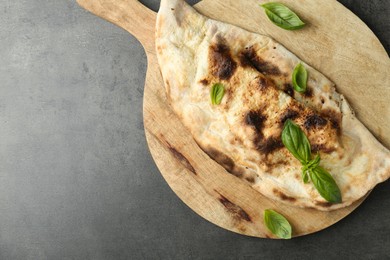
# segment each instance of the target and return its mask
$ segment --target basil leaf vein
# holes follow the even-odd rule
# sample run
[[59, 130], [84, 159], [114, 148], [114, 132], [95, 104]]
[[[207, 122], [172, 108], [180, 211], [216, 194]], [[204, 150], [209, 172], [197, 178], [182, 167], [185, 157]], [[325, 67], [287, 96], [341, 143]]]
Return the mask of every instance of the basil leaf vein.
[[305, 24], [294, 12], [284, 5], [280, 3], [271, 2], [260, 5], [265, 9], [265, 12], [269, 19], [276, 25], [284, 29], [289, 30], [294, 30], [302, 28]]
[[224, 85], [220, 83], [217, 83], [213, 85], [210, 92], [211, 101], [213, 105], [218, 105], [220, 104], [225, 93], [225, 90]]
[[306, 91], [307, 85], [307, 81], [308, 77], [306, 68], [300, 63], [298, 64], [297, 64], [293, 71], [292, 78], [293, 87], [295, 91], [302, 93]]
[[268, 209], [264, 211], [264, 220], [265, 224], [270, 231], [274, 234], [280, 238], [286, 239], [290, 239], [291, 238], [292, 230], [291, 226], [287, 219], [282, 215], [270, 209]]
[[341, 194], [340, 190], [332, 176], [323, 168], [319, 166], [317, 166], [317, 167], [309, 169], [310, 180], [311, 179], [313, 183], [313, 184], [322, 197], [329, 202], [334, 203], [339, 203], [342, 201]]
[[284, 145], [293, 155], [296, 158], [303, 164], [307, 164], [310, 160], [311, 154], [311, 149], [310, 144], [308, 139], [304, 133], [299, 126], [294, 123], [289, 119], [285, 122], [282, 134], [282, 141]]

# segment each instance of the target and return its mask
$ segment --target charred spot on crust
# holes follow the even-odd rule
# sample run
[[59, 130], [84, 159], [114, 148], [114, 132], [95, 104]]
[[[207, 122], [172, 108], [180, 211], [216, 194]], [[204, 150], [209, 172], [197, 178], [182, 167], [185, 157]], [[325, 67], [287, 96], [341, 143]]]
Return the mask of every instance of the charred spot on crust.
[[262, 129], [264, 126], [264, 121], [266, 120], [266, 116], [262, 115], [259, 111], [253, 111], [253, 110], [248, 112], [245, 118], [245, 122], [246, 124], [254, 127], [259, 134], [261, 134]]
[[173, 156], [180, 161], [180, 163], [190, 171], [196, 175], [197, 174], [194, 168], [189, 161], [183, 154], [176, 150], [177, 149], [169, 145], [169, 149]]
[[315, 114], [310, 114], [312, 115], [308, 115], [304, 123], [304, 127], [309, 130], [309, 129], [322, 127], [326, 125], [327, 124], [327, 120], [320, 116]]
[[336, 150], [334, 147], [328, 147], [324, 144], [311, 144], [311, 150], [314, 154], [314, 152], [318, 152], [320, 151], [326, 153], [331, 153]]
[[272, 173], [272, 170], [282, 165], [286, 165], [285, 166], [289, 165], [289, 161], [283, 159], [279, 160], [276, 160], [276, 161], [266, 157], [262, 160], [262, 164], [264, 172], [268, 173]]
[[331, 123], [332, 128], [336, 129], [338, 134], [342, 133], [341, 132], [341, 130], [340, 125], [338, 120], [333, 118], [329, 118], [329, 119]]
[[270, 137], [264, 140], [258, 140], [256, 143], [256, 149], [262, 153], [266, 155], [267, 155], [277, 150], [282, 148], [284, 146], [279, 136], [278, 138], [272, 137]]
[[237, 67], [237, 63], [235, 62], [231, 56], [230, 50], [228, 46], [220, 42], [218, 43], [210, 46], [210, 50], [209, 52], [211, 64], [211, 71], [213, 75], [214, 76], [220, 78], [218, 79], [226, 80], [230, 79], [234, 73]]
[[204, 150], [207, 155], [225, 168], [227, 171], [232, 172], [235, 167], [235, 163], [234, 162], [231, 158], [217, 150], [213, 148], [209, 148]]
[[341, 126], [340, 128], [341, 120], [341, 114], [335, 111], [328, 109], [321, 111], [321, 116], [322, 116], [328, 119], [331, 123], [332, 128], [333, 128], [336, 130], [338, 135], [342, 134], [341, 133]]
[[278, 196], [281, 200], [292, 202], [295, 202], [296, 200], [296, 198], [288, 196], [282, 192], [278, 190], [275, 188], [274, 187], [273, 192], [274, 194]]
[[276, 137], [270, 136], [272, 137], [264, 138], [262, 131], [264, 127], [264, 123], [267, 118], [266, 116], [261, 114], [259, 110], [256, 111], [252, 110], [247, 113], [245, 117], [245, 123], [250, 126], [254, 127], [256, 130], [256, 134], [254, 138], [253, 142], [257, 150], [261, 153], [267, 155], [283, 147], [283, 144], [281, 140], [280, 136]]
[[283, 85], [285, 86], [284, 87], [283, 91], [287, 94], [293, 98], [294, 98], [294, 90], [292, 85], [288, 83], [287, 83]]
[[285, 165], [285, 166], [289, 165], [289, 161], [282, 159], [283, 160], [271, 161], [267, 159], [269, 158], [266, 158], [263, 162], [266, 167], [264, 170], [264, 171], [268, 173], [271, 172], [268, 170], [271, 170], [281, 165]]
[[207, 79], [203, 79], [198, 82], [201, 83], [203, 85], [208, 85], [209, 84], [209, 80]]
[[296, 111], [291, 109], [287, 109], [280, 117], [281, 126], [283, 127], [286, 120], [289, 119], [293, 120], [294, 119], [298, 117], [299, 115], [300, 114]]
[[331, 207], [333, 204], [329, 202], [316, 201], [315, 203], [317, 206], [326, 207]]
[[[244, 51], [240, 52], [239, 55], [238, 55], [241, 66], [246, 67], [254, 67], [250, 60], [251, 59], [248, 59], [249, 54], [247, 54], [251, 51], [249, 51], [249, 47], [246, 47]], [[250, 49], [252, 49], [251, 47]]]
[[219, 200], [224, 207], [225, 207], [227, 211], [231, 213], [235, 219], [239, 220], [243, 220], [249, 222], [253, 221], [251, 219], [251, 218], [247, 212], [242, 209], [242, 208], [228, 200], [228, 199], [219, 193], [217, 192], [218, 193], [220, 197]]
[[259, 77], [257, 81], [260, 91], [261, 89], [262, 91], [267, 89], [270, 85], [270, 84], [267, 79], [263, 77]]
[[307, 98], [313, 97], [313, 90], [311, 88], [307, 87], [305, 92], [301, 93], [306, 97], [309, 97]]
[[264, 60], [257, 55], [256, 52], [253, 47], [249, 47], [251, 48], [246, 48], [239, 54], [240, 62], [243, 67], [249, 67], [247, 66], [253, 67], [258, 71], [264, 74], [271, 75], [280, 75], [282, 74], [278, 67], [269, 62]]

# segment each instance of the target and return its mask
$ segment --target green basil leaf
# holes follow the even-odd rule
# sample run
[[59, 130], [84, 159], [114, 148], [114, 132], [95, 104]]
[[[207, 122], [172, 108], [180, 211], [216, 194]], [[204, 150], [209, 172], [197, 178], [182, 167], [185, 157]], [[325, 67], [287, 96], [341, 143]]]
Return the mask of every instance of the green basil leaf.
[[222, 83], [217, 83], [213, 85], [210, 92], [211, 101], [213, 105], [218, 105], [220, 104], [225, 93], [225, 89]]
[[284, 145], [293, 155], [296, 158], [305, 166], [310, 160], [311, 154], [311, 147], [309, 141], [304, 133], [299, 126], [294, 123], [289, 119], [285, 122], [282, 134], [282, 141]]
[[315, 168], [319, 165], [320, 159], [320, 155], [317, 153], [316, 157], [312, 160], [307, 163], [307, 164], [302, 167], [302, 178], [304, 183], [308, 183], [309, 182], [309, 178], [308, 171], [310, 169]]
[[290, 239], [291, 238], [292, 230], [291, 226], [287, 219], [282, 215], [270, 209], [268, 209], [264, 211], [264, 220], [265, 224], [270, 231], [274, 234], [280, 238], [286, 239]]
[[320, 195], [329, 202], [334, 203], [340, 203], [342, 200], [340, 190], [332, 176], [324, 169], [319, 166], [320, 158], [319, 154], [312, 160], [310, 160], [311, 154], [311, 149], [310, 144], [306, 136], [299, 126], [294, 123], [289, 119], [285, 122], [282, 134], [282, 141], [285, 146], [293, 155], [296, 158], [302, 163], [302, 177], [304, 183], [308, 183], [309, 179], [310, 178]]
[[270, 2], [271, 3], [266, 3], [261, 5], [265, 10], [265, 12], [269, 19], [276, 25], [284, 29], [289, 30], [294, 30], [302, 28], [305, 24], [294, 12], [284, 5], [280, 3]]
[[317, 167], [309, 169], [309, 174], [312, 181], [315, 187], [319, 193], [323, 198], [329, 202], [334, 203], [339, 203], [342, 201], [341, 194], [340, 190], [332, 176], [323, 168], [319, 166], [317, 166]]
[[294, 70], [292, 76], [292, 81], [294, 90], [301, 93], [305, 92], [307, 87], [307, 80], [308, 76], [307, 75], [307, 71], [304, 66], [300, 63], [294, 68]]
[[302, 172], [302, 178], [304, 183], [308, 183], [309, 181], [308, 169], [305, 165], [305, 167], [303, 167]]
[[308, 169], [312, 168], [316, 168], [319, 164], [320, 160], [320, 155], [317, 153], [316, 157], [307, 164]]

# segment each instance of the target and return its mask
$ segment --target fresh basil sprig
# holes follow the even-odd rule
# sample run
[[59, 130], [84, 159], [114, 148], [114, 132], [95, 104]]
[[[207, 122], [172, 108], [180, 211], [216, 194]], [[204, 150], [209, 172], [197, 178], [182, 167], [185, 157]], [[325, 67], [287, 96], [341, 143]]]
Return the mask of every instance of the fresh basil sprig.
[[285, 147], [291, 152], [293, 156], [301, 162], [302, 166], [302, 177], [304, 183], [308, 183], [310, 178], [314, 186], [322, 197], [329, 202], [334, 203], [340, 203], [342, 200], [340, 190], [332, 176], [323, 168], [319, 166], [320, 160], [319, 154], [311, 161], [311, 146], [306, 136], [299, 126], [294, 123], [289, 119], [285, 122], [282, 134], [282, 141]]
[[220, 104], [225, 93], [225, 90], [224, 85], [220, 83], [217, 83], [213, 85], [210, 92], [211, 101], [213, 105], [218, 105]]
[[309, 169], [310, 180], [311, 179], [313, 183], [313, 184], [323, 198], [332, 203], [339, 203], [342, 201], [341, 197], [341, 193], [335, 181], [331, 175], [323, 168], [319, 166], [312, 168]]
[[293, 87], [295, 90], [296, 91], [302, 93], [306, 91], [307, 85], [307, 78], [308, 80], [307, 72], [306, 68], [300, 63], [298, 64], [297, 64], [293, 71], [292, 78]]
[[264, 211], [264, 220], [265, 224], [270, 231], [274, 234], [280, 238], [286, 239], [290, 239], [291, 238], [292, 230], [291, 226], [287, 219], [282, 215], [270, 209], [268, 209]]
[[269, 19], [276, 25], [284, 29], [289, 30], [294, 30], [302, 28], [305, 24], [294, 12], [284, 5], [280, 3], [273, 2], [269, 2], [261, 5], [265, 10], [265, 12]]

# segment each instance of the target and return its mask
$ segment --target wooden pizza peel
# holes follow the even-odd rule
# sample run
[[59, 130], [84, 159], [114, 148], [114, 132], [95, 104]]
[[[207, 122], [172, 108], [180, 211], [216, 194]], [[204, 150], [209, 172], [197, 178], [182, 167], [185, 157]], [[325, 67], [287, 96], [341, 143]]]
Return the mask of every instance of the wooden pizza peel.
[[[164, 87], [156, 56], [154, 41], [156, 14], [136, 0], [77, 0], [80, 5], [91, 12], [123, 28], [136, 37], [144, 47], [148, 60], [148, 64], [144, 92], [143, 112], [145, 131], [150, 151], [161, 173], [174, 192], [193, 210], [207, 220], [223, 228], [245, 235], [259, 237], [274, 237], [263, 225], [263, 213], [266, 208], [274, 209], [286, 216], [293, 227], [293, 236], [300, 236], [318, 231], [330, 226], [346, 216], [359, 206], [364, 198], [350, 206], [336, 211], [323, 212], [312, 209], [300, 209], [267, 199], [244, 182], [226, 172], [221, 166], [211, 159], [200, 149], [166, 102]], [[251, 0], [204, 0], [194, 6], [199, 12], [211, 18], [236, 25], [251, 31], [271, 36], [303, 60], [324, 74], [336, 83], [338, 92], [344, 94], [359, 118], [386, 147], [390, 146], [390, 60], [384, 48], [370, 29], [355, 15], [335, 0], [314, 1], [310, 0], [279, 0], [292, 9], [308, 24], [304, 29], [296, 31], [288, 31], [278, 28], [268, 20], [259, 4], [267, 1]]]

